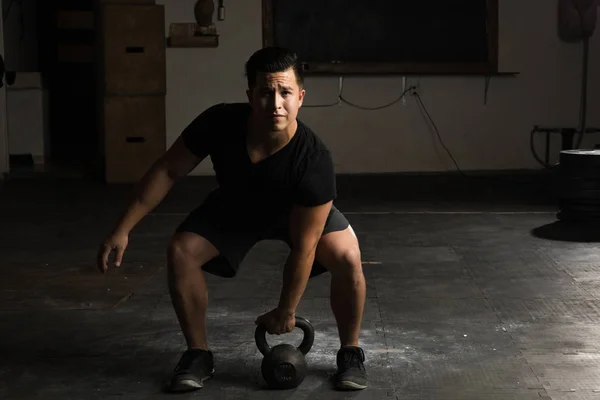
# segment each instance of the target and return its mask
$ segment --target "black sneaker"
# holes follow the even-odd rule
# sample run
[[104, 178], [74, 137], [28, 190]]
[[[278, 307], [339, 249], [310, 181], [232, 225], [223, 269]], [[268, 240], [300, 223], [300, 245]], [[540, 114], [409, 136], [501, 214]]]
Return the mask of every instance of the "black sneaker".
[[185, 351], [180, 360], [174, 369], [174, 374], [167, 389], [172, 392], [185, 392], [199, 389], [203, 387], [203, 381], [214, 376], [214, 364], [213, 353], [207, 350], [194, 349]]
[[364, 365], [365, 357], [364, 352], [361, 347], [347, 346], [340, 349], [337, 354], [337, 365], [338, 369], [335, 378], [335, 385], [337, 389], [344, 390], [361, 390], [367, 388], [368, 384], [367, 375]]

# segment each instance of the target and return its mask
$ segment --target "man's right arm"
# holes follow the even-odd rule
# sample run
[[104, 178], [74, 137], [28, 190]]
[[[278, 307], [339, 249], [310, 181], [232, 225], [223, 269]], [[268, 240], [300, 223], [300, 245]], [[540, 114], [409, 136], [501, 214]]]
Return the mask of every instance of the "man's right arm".
[[200, 153], [190, 151], [184, 142], [183, 138], [181, 135], [162, 157], [156, 161], [140, 181], [136, 188], [133, 199], [115, 228], [114, 233], [127, 235], [143, 217], [153, 210], [166, 196], [176, 181], [186, 175], [196, 167], [202, 160], [208, 156], [208, 148]]
[[115, 265], [120, 265], [128, 240], [128, 235], [141, 219], [154, 209], [165, 197], [177, 180], [186, 175], [208, 156], [214, 144], [214, 133], [221, 118], [222, 105], [216, 105], [204, 111], [184, 129], [182, 133], [164, 155], [156, 161], [140, 181], [137, 186], [132, 200], [111, 233], [104, 241], [98, 253], [98, 261], [100, 270], [104, 272], [108, 269], [108, 258], [112, 250], [116, 250]]
[[186, 175], [208, 156], [214, 143], [214, 133], [222, 119], [223, 104], [218, 104], [210, 107], [198, 115], [183, 131], [174, 143], [162, 157], [155, 162], [139, 183], [134, 194], [133, 200], [119, 221], [113, 233], [120, 235], [127, 235], [141, 219], [156, 207], [164, 198], [177, 180]]
[[114, 264], [117, 268], [121, 264], [124, 252], [127, 246], [129, 233], [141, 219], [156, 207], [164, 198], [176, 181], [187, 174], [201, 162], [208, 155], [208, 150], [204, 150], [204, 155], [197, 149], [193, 153], [183, 142], [181, 135], [164, 155], [155, 162], [136, 187], [133, 199], [119, 220], [115, 228], [102, 243], [98, 253], [98, 267], [103, 273], [107, 270], [109, 256], [112, 250], [116, 251]]

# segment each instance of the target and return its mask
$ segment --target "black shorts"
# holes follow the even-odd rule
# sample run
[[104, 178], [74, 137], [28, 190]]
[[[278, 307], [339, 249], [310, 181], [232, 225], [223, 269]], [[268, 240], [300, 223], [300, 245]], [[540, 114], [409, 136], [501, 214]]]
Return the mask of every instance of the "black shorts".
[[[281, 240], [291, 246], [287, 216], [278, 219], [278, 222], [269, 224], [251, 223], [248, 218], [237, 214], [233, 208], [225, 205], [218, 197], [218, 190], [211, 193], [200, 206], [193, 210], [177, 228], [175, 232], [188, 232], [197, 234], [208, 240], [219, 251], [219, 255], [202, 266], [204, 271], [218, 276], [230, 278], [234, 277], [246, 255], [257, 242], [264, 240]], [[346, 229], [349, 225], [348, 220], [333, 204], [322, 235], [332, 232]], [[315, 260], [310, 276], [314, 277], [328, 271]]]

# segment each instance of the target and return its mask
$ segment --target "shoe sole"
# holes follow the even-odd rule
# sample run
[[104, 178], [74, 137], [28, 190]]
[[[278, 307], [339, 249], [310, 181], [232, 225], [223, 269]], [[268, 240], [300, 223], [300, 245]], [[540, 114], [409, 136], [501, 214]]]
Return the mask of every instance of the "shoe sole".
[[204, 381], [208, 380], [214, 377], [215, 371], [213, 368], [213, 371], [207, 376], [201, 379], [191, 378], [185, 378], [178, 380], [169, 387], [169, 392], [178, 392], [176, 393], [187, 392], [197, 390], [203, 388]]
[[349, 381], [341, 381], [336, 384], [336, 388], [342, 390], [361, 390], [365, 389], [369, 386], [367, 385], [362, 385], [355, 382]]

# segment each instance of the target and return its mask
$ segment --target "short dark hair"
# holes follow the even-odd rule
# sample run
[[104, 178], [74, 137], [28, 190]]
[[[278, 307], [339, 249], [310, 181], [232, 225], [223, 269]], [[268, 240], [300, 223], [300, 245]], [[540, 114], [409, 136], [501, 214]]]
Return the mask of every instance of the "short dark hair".
[[266, 73], [281, 72], [293, 68], [298, 85], [303, 88], [304, 80], [304, 71], [296, 53], [284, 47], [270, 46], [258, 50], [249, 58], [245, 65], [245, 71], [248, 83], [248, 88], [252, 89], [256, 83], [256, 77], [257, 73]]

